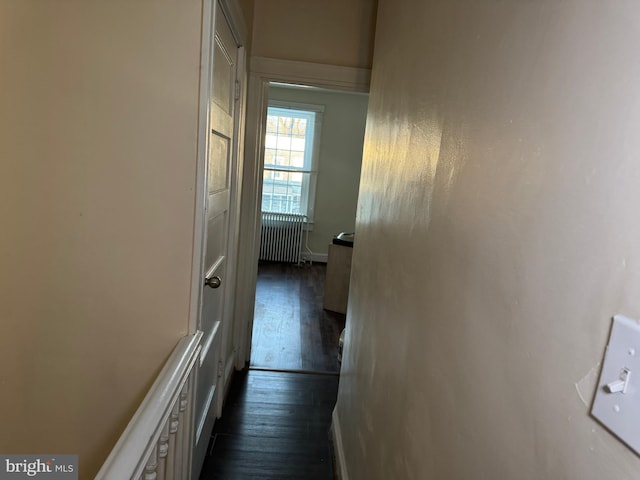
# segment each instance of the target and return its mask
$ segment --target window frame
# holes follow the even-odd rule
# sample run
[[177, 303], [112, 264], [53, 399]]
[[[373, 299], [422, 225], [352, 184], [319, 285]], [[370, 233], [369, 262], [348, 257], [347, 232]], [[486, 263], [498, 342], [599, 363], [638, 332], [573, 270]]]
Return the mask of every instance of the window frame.
[[[324, 105], [303, 103], [277, 100], [269, 100], [265, 117], [265, 139], [263, 152], [263, 157], [267, 149], [266, 142], [266, 121], [269, 115], [269, 109], [275, 109], [283, 111], [288, 110], [295, 112], [301, 112], [309, 114], [313, 114], [313, 135], [309, 141], [309, 135], [305, 135], [305, 159], [303, 168], [282, 166], [284, 168], [274, 168], [274, 165], [268, 166], [263, 162], [262, 168], [263, 184], [264, 189], [264, 171], [281, 172], [298, 172], [303, 174], [302, 186], [300, 196], [300, 209], [303, 215], [305, 215], [307, 223], [312, 224], [314, 220], [316, 188], [319, 162], [320, 139], [323, 113], [325, 109]], [[261, 211], [263, 201], [261, 199]]]

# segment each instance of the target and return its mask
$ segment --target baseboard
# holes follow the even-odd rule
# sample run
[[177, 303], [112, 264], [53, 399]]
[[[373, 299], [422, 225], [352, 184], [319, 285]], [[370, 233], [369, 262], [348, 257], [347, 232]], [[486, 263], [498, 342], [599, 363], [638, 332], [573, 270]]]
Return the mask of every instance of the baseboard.
[[328, 254], [308, 252], [303, 252], [302, 255], [302, 259], [306, 261], [310, 261], [320, 263], [327, 263], [328, 259]]
[[340, 423], [337, 411], [335, 407], [332, 413], [332, 420], [331, 431], [333, 439], [334, 454], [336, 466], [336, 470], [335, 475], [338, 480], [349, 480], [346, 464], [343, 447]]

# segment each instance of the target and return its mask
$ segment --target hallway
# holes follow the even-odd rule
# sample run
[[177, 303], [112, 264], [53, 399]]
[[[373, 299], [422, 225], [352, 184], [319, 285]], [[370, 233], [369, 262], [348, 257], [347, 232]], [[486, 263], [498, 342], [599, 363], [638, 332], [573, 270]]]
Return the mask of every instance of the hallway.
[[326, 264], [296, 265], [266, 262], [259, 265], [250, 369], [235, 373], [221, 418], [216, 422], [200, 480], [269, 479], [333, 479], [332, 449], [329, 441], [331, 417], [337, 394], [339, 365], [337, 358], [338, 339], [345, 322], [345, 315], [323, 310], [322, 306]]
[[200, 480], [281, 479], [325, 480], [334, 478], [329, 428], [336, 397], [339, 377], [335, 375], [250, 370], [235, 373], [222, 417], [216, 423]]

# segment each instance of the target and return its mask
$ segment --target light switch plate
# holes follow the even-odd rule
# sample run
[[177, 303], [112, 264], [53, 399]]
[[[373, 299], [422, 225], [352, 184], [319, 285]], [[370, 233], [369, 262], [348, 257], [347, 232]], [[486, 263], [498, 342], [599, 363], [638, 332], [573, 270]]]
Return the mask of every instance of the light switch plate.
[[[621, 315], [616, 315], [613, 320], [613, 324], [591, 413], [603, 425], [638, 454], [640, 454], [640, 322]], [[620, 387], [620, 380], [626, 381], [624, 393]]]

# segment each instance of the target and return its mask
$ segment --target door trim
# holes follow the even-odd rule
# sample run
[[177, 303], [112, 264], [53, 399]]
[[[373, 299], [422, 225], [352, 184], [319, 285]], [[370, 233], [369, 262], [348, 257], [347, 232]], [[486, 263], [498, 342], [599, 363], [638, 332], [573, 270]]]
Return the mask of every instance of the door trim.
[[220, 6], [228, 22], [237, 44], [241, 47], [245, 47], [248, 36], [248, 29], [239, 2], [236, 0], [219, 0]]
[[[240, 215], [244, 162], [245, 116], [244, 112], [246, 103], [245, 95], [246, 87], [246, 48], [239, 44], [237, 53], [236, 76], [237, 94], [234, 117], [232, 153], [235, 157], [233, 164], [235, 170], [231, 171], [230, 188], [229, 217], [227, 237], [227, 260], [226, 275], [227, 287], [224, 293], [223, 325], [222, 338], [224, 343], [222, 347], [221, 358], [225, 359], [231, 356], [235, 359], [238, 351], [235, 333], [241, 327], [237, 324], [238, 318], [236, 314], [237, 302], [237, 287], [239, 255]], [[221, 415], [224, 399], [227, 392], [232, 371], [225, 368], [221, 381], [223, 388], [223, 394], [219, 396], [217, 408], [217, 416]], [[234, 24], [227, 18], [232, 28]], [[231, 351], [226, 350], [230, 345]]]
[[235, 323], [238, 327], [235, 340], [238, 350], [236, 357], [236, 368], [243, 368], [250, 360], [256, 284], [259, 252], [260, 202], [262, 187], [262, 171], [264, 160], [264, 136], [268, 98], [268, 87], [271, 82], [302, 84], [316, 87], [360, 93], [368, 93], [371, 71], [366, 69], [285, 60], [262, 57], [251, 57], [250, 62], [247, 98], [244, 165], [240, 219], [240, 240], [237, 270], [238, 274], [236, 288], [236, 316]]

